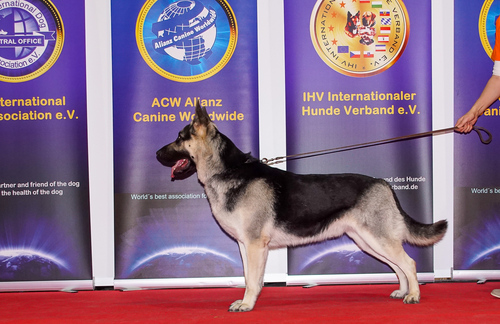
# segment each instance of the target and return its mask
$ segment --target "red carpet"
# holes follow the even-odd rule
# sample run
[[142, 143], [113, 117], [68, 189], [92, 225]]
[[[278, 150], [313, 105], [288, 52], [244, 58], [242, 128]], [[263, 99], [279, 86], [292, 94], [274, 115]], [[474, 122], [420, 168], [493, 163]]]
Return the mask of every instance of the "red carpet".
[[500, 288], [499, 282], [489, 282], [485, 284], [467, 283], [434, 283], [421, 286], [421, 304], [406, 305], [400, 300], [393, 300], [388, 297], [397, 285], [358, 285], [320, 286], [312, 288], [292, 287], [265, 287], [254, 310], [248, 313], [229, 313], [227, 310], [231, 302], [242, 297], [243, 289], [230, 288], [214, 289], [199, 289], [151, 290], [120, 292], [116, 291], [81, 291], [77, 293], [51, 292], [16, 293], [0, 293], [0, 323], [282, 323], [325, 323], [329, 322], [366, 323], [498, 323], [500, 319], [500, 300], [490, 295], [491, 289]]

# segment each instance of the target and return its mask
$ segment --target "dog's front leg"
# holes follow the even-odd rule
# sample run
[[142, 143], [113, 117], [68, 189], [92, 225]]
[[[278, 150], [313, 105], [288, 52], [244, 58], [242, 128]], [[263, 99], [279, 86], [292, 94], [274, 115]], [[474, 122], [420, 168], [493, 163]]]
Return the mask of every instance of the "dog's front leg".
[[243, 300], [238, 300], [232, 303], [229, 309], [232, 312], [243, 312], [252, 310], [260, 293], [263, 286], [263, 280], [265, 268], [269, 250], [268, 246], [269, 240], [260, 238], [247, 244], [243, 243], [239, 243], [243, 262], [246, 287]]
[[245, 245], [241, 242], [238, 241], [239, 248], [243, 266], [244, 274], [245, 281], [248, 275], [247, 273], [248, 269], [247, 262], [247, 255]]

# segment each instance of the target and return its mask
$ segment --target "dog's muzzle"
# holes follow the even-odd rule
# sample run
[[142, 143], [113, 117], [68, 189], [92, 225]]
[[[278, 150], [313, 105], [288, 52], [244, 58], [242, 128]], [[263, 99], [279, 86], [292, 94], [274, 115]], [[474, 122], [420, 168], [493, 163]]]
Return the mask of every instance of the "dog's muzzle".
[[156, 156], [158, 161], [163, 165], [167, 167], [171, 167], [171, 180], [182, 180], [187, 178], [196, 172], [196, 166], [194, 162], [188, 157], [181, 153], [177, 151], [173, 151], [169, 150], [168, 145], [161, 149], [156, 152]]

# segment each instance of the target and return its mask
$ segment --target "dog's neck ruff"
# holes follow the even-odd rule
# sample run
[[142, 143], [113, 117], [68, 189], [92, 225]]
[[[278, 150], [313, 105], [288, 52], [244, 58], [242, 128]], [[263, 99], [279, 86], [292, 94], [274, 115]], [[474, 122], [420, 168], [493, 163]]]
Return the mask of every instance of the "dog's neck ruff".
[[238, 162], [234, 161], [232, 163], [223, 160], [221, 156], [212, 156], [203, 162], [197, 163], [197, 172], [198, 180], [203, 187], [204, 185], [212, 179], [224, 177], [225, 175], [233, 172], [243, 166], [254, 163], [261, 163], [260, 161], [249, 154], [241, 153], [241, 157], [245, 157]]

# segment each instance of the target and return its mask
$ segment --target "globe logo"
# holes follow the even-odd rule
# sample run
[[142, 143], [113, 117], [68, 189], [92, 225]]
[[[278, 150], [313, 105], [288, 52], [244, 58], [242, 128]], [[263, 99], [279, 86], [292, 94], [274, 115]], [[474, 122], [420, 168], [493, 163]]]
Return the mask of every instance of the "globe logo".
[[157, 22], [153, 24], [152, 29], [153, 33], [159, 37], [153, 41], [154, 49], [162, 54], [167, 54], [179, 61], [185, 61], [190, 64], [199, 64], [201, 58], [209, 57], [217, 35], [217, 31], [215, 22], [217, 17], [215, 10], [211, 7], [207, 9], [200, 1], [182, 0], [170, 5], [164, 9]]
[[235, 15], [226, 0], [185, 0], [171, 1], [148, 0], [141, 9], [136, 26], [136, 37], [138, 48], [144, 60], [155, 72], [168, 79], [180, 82], [194, 82], [206, 79], [216, 74], [228, 63], [234, 52], [237, 40], [237, 25]]
[[63, 27], [61, 18], [57, 10], [49, 0], [36, 0], [30, 1], [20, 0], [16, 1], [0, 0], [0, 81], [13, 82], [21, 82], [31, 80], [46, 72], [56, 61], [62, 51], [63, 41]]
[[34, 47], [27, 47], [21, 46], [17, 47], [5, 46], [12, 42], [7, 41], [6, 35], [27, 36], [32, 35], [34, 31], [39, 31], [37, 22], [32, 15], [22, 9], [15, 8], [13, 9], [5, 10], [6, 13], [2, 12], [3, 16], [0, 16], [0, 36], [6, 41], [0, 42], [0, 56], [11, 60], [24, 58], [29, 55], [34, 51]]

